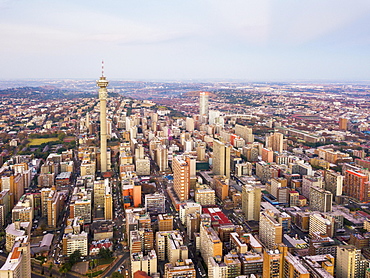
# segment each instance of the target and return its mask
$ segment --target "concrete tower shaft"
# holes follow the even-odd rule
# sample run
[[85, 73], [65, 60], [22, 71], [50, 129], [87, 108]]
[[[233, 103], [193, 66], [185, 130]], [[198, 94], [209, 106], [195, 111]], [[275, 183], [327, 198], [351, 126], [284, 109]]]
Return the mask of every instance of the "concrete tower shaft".
[[97, 86], [99, 87], [100, 112], [100, 149], [101, 157], [100, 155], [101, 165], [101, 172], [106, 172], [107, 170], [107, 129], [106, 110], [107, 88], [107, 87], [109, 83], [106, 79], [103, 74], [97, 82]]

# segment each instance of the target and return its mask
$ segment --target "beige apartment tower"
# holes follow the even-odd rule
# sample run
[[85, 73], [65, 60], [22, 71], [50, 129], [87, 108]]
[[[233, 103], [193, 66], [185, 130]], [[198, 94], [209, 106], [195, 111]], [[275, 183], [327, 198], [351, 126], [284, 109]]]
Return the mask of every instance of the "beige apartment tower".
[[220, 141], [218, 140], [213, 140], [213, 173], [216, 175], [223, 175], [227, 177], [228, 178], [230, 178], [230, 161], [231, 147], [230, 145], [226, 145]]
[[106, 172], [107, 170], [107, 129], [106, 110], [107, 88], [107, 87], [109, 83], [104, 75], [104, 72], [102, 72], [102, 76], [100, 78], [97, 82], [97, 86], [99, 87], [100, 112], [100, 142], [101, 164], [100, 168], [101, 172]]
[[260, 214], [261, 198], [261, 187], [254, 186], [249, 184], [245, 184], [242, 188], [242, 209], [245, 216], [246, 220], [252, 220], [259, 221]]
[[174, 189], [177, 196], [180, 201], [181, 202], [185, 201], [189, 199], [190, 183], [190, 160], [191, 159], [180, 156], [176, 156], [173, 160]]

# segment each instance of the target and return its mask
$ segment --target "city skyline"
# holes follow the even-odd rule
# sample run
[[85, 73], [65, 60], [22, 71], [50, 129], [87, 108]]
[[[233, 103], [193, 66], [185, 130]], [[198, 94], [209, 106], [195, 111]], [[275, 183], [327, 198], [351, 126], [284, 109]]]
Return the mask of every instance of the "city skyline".
[[368, 81], [370, 55], [368, 50], [370, 42], [370, 33], [367, 27], [370, 22], [370, 3], [366, 1], [356, 1], [356, 5], [347, 1], [312, 1], [298, 4], [293, 1], [276, 2], [266, 1], [208, 1], [134, 2], [124, 1], [119, 3], [112, 1], [102, 5], [98, 1], [61, 2], [48, 6], [46, 1], [2, 1], [0, 5], [3, 15], [0, 21], [3, 37], [1, 56], [4, 65], [0, 72], [0, 79], [50, 78], [73, 78], [92, 79], [98, 75], [100, 60], [104, 59], [107, 65], [106, 70], [111, 79], [138, 80], [198, 80], [221, 79], [285, 81], [300, 80]]

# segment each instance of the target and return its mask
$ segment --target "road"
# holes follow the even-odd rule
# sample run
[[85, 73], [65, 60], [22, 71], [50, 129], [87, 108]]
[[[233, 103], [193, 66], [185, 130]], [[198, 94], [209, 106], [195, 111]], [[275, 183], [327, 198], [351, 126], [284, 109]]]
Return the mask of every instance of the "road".
[[129, 258], [129, 253], [127, 252], [118, 260], [117, 260], [107, 273], [107, 274], [104, 275], [104, 277], [110, 277], [113, 273], [117, 271], [120, 266]]

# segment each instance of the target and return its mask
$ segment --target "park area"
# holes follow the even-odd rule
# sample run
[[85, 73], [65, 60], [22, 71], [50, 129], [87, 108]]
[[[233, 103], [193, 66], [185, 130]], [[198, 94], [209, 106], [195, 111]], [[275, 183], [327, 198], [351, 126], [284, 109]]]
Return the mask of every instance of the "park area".
[[44, 143], [48, 143], [53, 141], [57, 141], [60, 140], [56, 137], [51, 137], [53, 138], [37, 138], [29, 139], [30, 141], [29, 146], [39, 146], [43, 144]]

